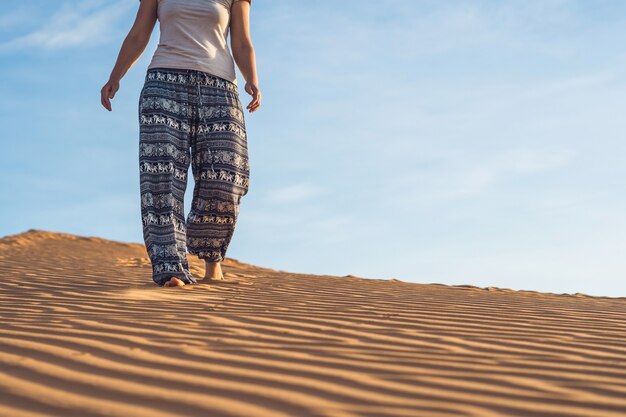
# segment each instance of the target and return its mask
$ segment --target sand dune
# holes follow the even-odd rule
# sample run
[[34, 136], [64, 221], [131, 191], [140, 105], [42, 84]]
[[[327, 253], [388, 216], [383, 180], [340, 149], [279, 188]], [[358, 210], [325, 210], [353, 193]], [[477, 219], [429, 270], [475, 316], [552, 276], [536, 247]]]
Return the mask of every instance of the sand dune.
[[[229, 258], [222, 266], [229, 283], [191, 285], [174, 288], [159, 288], [151, 281], [149, 260], [143, 245], [37, 230], [0, 238], [0, 291], [2, 320], [0, 346], [0, 416], [330, 416], [341, 417], [366, 416], [591, 416], [626, 416], [626, 299], [446, 285], [405, 283], [401, 281], [298, 274], [253, 266]], [[200, 278], [204, 265], [191, 255], [192, 272]]]

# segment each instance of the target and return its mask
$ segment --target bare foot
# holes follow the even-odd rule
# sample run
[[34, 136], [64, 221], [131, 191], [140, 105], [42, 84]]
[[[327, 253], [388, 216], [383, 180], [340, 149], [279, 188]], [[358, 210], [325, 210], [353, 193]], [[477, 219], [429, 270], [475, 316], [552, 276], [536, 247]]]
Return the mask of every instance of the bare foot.
[[206, 270], [204, 280], [215, 281], [219, 281], [224, 280], [224, 276], [221, 269], [221, 262], [211, 262], [205, 261], [206, 266]]
[[165, 282], [164, 287], [169, 287], [182, 286], [186, 285], [185, 282], [180, 279], [175, 277], [171, 277], [169, 281]]

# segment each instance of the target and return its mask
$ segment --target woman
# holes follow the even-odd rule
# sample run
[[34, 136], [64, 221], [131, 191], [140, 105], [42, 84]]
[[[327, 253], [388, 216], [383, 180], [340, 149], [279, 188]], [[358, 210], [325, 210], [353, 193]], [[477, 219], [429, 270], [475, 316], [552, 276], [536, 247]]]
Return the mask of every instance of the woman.
[[[246, 81], [244, 90], [253, 97], [247, 108], [250, 113], [256, 111], [261, 104], [261, 93], [258, 86], [254, 52], [249, 33], [249, 13], [251, 0], [139, 0], [140, 4], [135, 21], [122, 45], [118, 58], [108, 81], [101, 90], [101, 103], [107, 110], [112, 111], [110, 101], [118, 90], [120, 80], [142, 54], [149, 40], [156, 21], [160, 21], [160, 37], [158, 46], [148, 67], [138, 104], [141, 207], [144, 240], [152, 265], [152, 279], [160, 286], [179, 286], [198, 283], [189, 271], [187, 253], [195, 254], [206, 263], [205, 281], [224, 280], [220, 263], [224, 258], [235, 228], [241, 199], [248, 191], [250, 171], [244, 113], [238, 93], [234, 64], [236, 63]], [[190, 163], [195, 182], [191, 211], [185, 220], [183, 204]], [[232, 56], [226, 42], [229, 31]]]

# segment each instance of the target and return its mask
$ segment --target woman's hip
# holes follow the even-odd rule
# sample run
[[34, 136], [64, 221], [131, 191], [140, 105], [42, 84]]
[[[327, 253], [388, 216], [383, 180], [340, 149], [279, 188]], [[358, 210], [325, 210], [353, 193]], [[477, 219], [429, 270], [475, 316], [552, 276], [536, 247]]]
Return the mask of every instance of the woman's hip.
[[158, 67], [156, 68], [150, 68], [146, 71], [145, 80], [146, 83], [153, 81], [154, 82], [177, 84], [182, 85], [208, 87], [229, 92], [234, 94], [238, 94], [238, 85], [231, 81], [208, 72], [192, 69], [170, 68], [164, 68]]

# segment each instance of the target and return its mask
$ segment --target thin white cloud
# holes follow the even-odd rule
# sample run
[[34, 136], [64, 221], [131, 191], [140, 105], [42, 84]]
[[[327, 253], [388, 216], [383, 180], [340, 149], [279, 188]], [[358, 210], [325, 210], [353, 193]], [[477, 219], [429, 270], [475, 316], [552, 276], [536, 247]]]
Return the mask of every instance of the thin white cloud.
[[0, 51], [4, 52], [18, 50], [26, 48], [57, 49], [81, 46], [95, 46], [103, 43], [110, 39], [116, 23], [120, 18], [128, 14], [129, 10], [137, 5], [127, 1], [106, 2], [102, 7], [102, 1], [91, 1], [89, 2], [75, 2], [62, 4], [60, 8], [48, 18], [45, 23], [28, 33], [9, 40], [0, 44]]
[[267, 195], [268, 201], [275, 204], [296, 203], [307, 201], [324, 193], [325, 189], [317, 185], [309, 183], [302, 183], [276, 188], [269, 191]]
[[517, 149], [510, 149], [496, 156], [492, 162], [490, 169], [496, 172], [519, 174], [532, 174], [562, 167], [571, 161], [575, 155], [575, 151], [571, 149], [564, 149], [556, 151], [547, 150]]
[[590, 89], [606, 85], [617, 80], [616, 73], [613, 69], [605, 69], [594, 73], [582, 74], [575, 76], [552, 80], [532, 86], [525, 91], [520, 91], [517, 95], [523, 98], [527, 98], [536, 99], [561, 94], [580, 91], [582, 89]]
[[291, 244], [304, 245], [311, 244], [315, 245], [323, 243], [327, 244], [348, 241], [354, 238], [354, 232], [358, 227], [358, 219], [351, 215], [347, 215], [340, 212], [333, 212], [325, 206], [318, 207], [301, 207], [278, 211], [274, 208], [265, 208], [249, 207], [240, 217], [241, 230], [254, 230], [254, 234], [262, 235], [265, 242], [286, 242]]
[[482, 194], [498, 184], [506, 182], [518, 176], [527, 176], [539, 174], [564, 167], [572, 162], [577, 153], [571, 149], [552, 150], [546, 149], [511, 149], [497, 154], [481, 158], [474, 156], [471, 164], [464, 164], [457, 160], [446, 161], [438, 168], [416, 174], [413, 179], [417, 188], [421, 190], [418, 197], [422, 200], [427, 197], [431, 200], [450, 200], [475, 196]]

